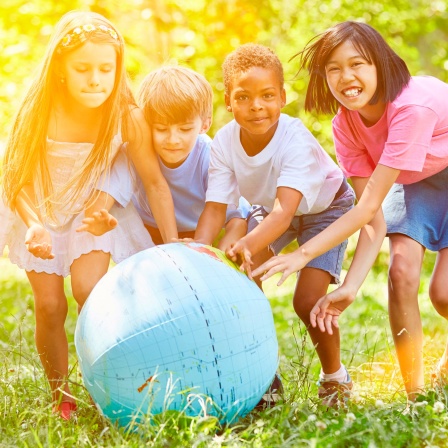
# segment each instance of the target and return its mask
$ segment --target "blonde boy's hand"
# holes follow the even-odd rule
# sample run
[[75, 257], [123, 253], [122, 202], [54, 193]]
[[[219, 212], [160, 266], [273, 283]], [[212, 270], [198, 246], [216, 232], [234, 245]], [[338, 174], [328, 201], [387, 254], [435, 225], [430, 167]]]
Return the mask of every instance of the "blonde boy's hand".
[[246, 273], [249, 278], [252, 279], [252, 270], [251, 268], [253, 264], [251, 257], [252, 255], [249, 249], [247, 248], [243, 239], [240, 239], [235, 243], [230, 246], [225, 252], [227, 257], [240, 266], [240, 270]]
[[271, 258], [256, 269], [254, 270], [253, 275], [256, 276], [261, 275], [260, 280], [263, 281], [280, 272], [283, 274], [277, 284], [279, 286], [284, 283], [287, 277], [293, 273], [299, 271], [308, 264], [301, 257], [300, 253], [296, 251], [289, 254], [275, 256]]
[[318, 327], [323, 332], [327, 331], [331, 336], [333, 333], [333, 327], [339, 328], [338, 319], [342, 312], [355, 300], [356, 294], [348, 288], [343, 285], [341, 287], [324, 296], [320, 299], [318, 301], [310, 312], [310, 322], [313, 328]]
[[25, 244], [29, 252], [34, 256], [38, 258], [47, 259], [53, 259], [54, 255], [52, 252], [52, 245], [50, 233], [40, 224], [34, 224], [28, 228], [25, 237]]
[[100, 236], [114, 229], [118, 224], [117, 219], [113, 216], [105, 209], [100, 210], [92, 213], [90, 217], [85, 217], [82, 221], [82, 225], [76, 229], [77, 232], [81, 232], [86, 231], [90, 233], [95, 236]]

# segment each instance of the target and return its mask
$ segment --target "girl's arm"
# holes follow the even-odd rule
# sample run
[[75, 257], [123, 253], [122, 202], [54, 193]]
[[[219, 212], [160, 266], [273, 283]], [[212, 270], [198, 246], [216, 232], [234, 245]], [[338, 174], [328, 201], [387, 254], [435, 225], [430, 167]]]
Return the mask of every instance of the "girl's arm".
[[277, 285], [282, 284], [289, 275], [302, 269], [309, 261], [326, 252], [341, 243], [365, 225], [373, 220], [388, 192], [399, 175], [400, 170], [381, 165], [377, 165], [366, 185], [357, 205], [338, 219], [324, 230], [290, 254], [273, 257], [254, 271], [253, 276], [263, 274], [260, 280], [264, 280], [279, 272], [283, 273]]
[[303, 197], [302, 193], [294, 189], [286, 187], [279, 187], [277, 190], [277, 196], [275, 200], [273, 209], [263, 221], [254, 229], [234, 244], [227, 250], [226, 255], [235, 262], [242, 262], [241, 268], [245, 270], [251, 278], [251, 256], [257, 253], [266, 247], [287, 230]]
[[95, 200], [85, 211], [85, 217], [82, 221], [82, 225], [75, 230], [78, 232], [86, 231], [96, 236], [100, 236], [113, 229], [118, 225], [117, 219], [112, 215], [109, 212], [115, 201], [113, 197], [107, 193], [101, 191]]
[[[355, 300], [358, 291], [364, 281], [374, 262], [380, 249], [386, 233], [386, 226], [381, 206], [372, 220], [361, 229], [352, 263], [343, 283], [339, 288], [321, 298], [312, 309], [310, 315], [310, 322], [313, 327], [318, 326], [322, 332], [328, 331], [329, 335], [333, 333], [333, 326], [337, 328], [339, 315]], [[368, 178], [356, 178], [352, 178], [353, 184], [357, 197], [360, 198], [368, 182]]]
[[25, 185], [17, 196], [16, 205], [17, 212], [25, 224], [28, 228], [25, 238], [25, 244], [29, 252], [36, 257], [44, 259], [53, 259], [51, 235], [44, 227], [39, 213], [37, 207], [35, 206], [36, 200], [33, 186], [29, 185]]
[[127, 129], [128, 133], [128, 152], [143, 183], [149, 204], [159, 230], [165, 243], [169, 243], [178, 237], [174, 209], [174, 205], [169, 187], [161, 172], [156, 155], [152, 146], [150, 130], [142, 112], [139, 108], [135, 108], [130, 112], [131, 116], [130, 124]]

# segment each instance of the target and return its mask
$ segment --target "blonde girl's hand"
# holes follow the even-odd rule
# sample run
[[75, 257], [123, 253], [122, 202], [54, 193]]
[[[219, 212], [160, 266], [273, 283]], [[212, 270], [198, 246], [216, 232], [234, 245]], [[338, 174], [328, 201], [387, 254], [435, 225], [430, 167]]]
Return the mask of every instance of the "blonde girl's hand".
[[226, 251], [226, 256], [240, 266], [240, 270], [243, 272], [246, 272], [247, 276], [251, 279], [253, 278], [252, 270], [251, 268], [253, 264], [251, 257], [252, 255], [250, 251], [242, 238], [235, 243], [230, 246]]
[[51, 237], [49, 233], [42, 225], [38, 224], [32, 224], [28, 229], [26, 233], [25, 240], [25, 244], [29, 252], [33, 255], [38, 258], [47, 259], [53, 259], [54, 255], [52, 252], [52, 246]]
[[313, 328], [317, 327], [323, 332], [328, 332], [331, 336], [333, 333], [333, 327], [339, 328], [338, 319], [342, 312], [355, 300], [356, 292], [351, 291], [348, 287], [343, 285], [335, 290], [319, 299], [313, 308], [310, 313], [310, 322]]
[[307, 263], [301, 257], [297, 251], [284, 255], [278, 255], [271, 258], [253, 271], [253, 275], [256, 276], [261, 275], [260, 279], [262, 282], [281, 271], [282, 275], [276, 286], [282, 285], [289, 275], [302, 269]]
[[81, 232], [86, 231], [90, 233], [95, 236], [100, 236], [114, 229], [118, 225], [118, 221], [114, 216], [109, 213], [107, 209], [102, 209], [92, 213], [90, 217], [85, 217], [82, 221], [82, 225], [76, 229], [77, 232]]

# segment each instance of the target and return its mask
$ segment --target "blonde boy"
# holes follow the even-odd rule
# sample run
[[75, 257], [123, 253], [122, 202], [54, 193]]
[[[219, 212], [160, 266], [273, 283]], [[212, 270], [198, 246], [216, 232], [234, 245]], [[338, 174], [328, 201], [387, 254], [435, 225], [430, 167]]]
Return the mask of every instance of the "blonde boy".
[[[161, 170], [169, 185], [173, 198], [179, 238], [193, 238], [199, 217], [204, 209], [207, 187], [211, 140], [206, 134], [210, 127], [212, 119], [213, 95], [211, 86], [203, 76], [188, 68], [177, 66], [165, 66], [149, 73], [143, 81], [138, 94], [138, 102], [152, 131], [153, 147], [158, 156]], [[122, 205], [132, 200], [155, 244], [162, 244], [163, 242], [147, 200], [141, 179], [133, 175], [135, 181], [131, 183], [128, 173], [128, 165], [124, 152], [117, 160], [112, 175], [122, 178], [122, 182], [112, 179], [110, 183], [111, 190], [102, 189], [111, 195]], [[219, 246], [224, 249], [244, 235], [247, 228], [245, 218], [249, 209], [249, 204], [241, 198], [238, 204], [233, 204], [228, 207], [226, 218], [226, 233]], [[112, 187], [116, 189], [120, 191], [112, 191]]]

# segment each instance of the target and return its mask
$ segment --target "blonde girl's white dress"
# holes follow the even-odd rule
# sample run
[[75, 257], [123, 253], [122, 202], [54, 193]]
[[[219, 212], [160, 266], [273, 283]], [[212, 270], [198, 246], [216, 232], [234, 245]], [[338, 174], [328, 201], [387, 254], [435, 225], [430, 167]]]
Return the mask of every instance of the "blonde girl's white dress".
[[[27, 228], [18, 214], [12, 212], [0, 199], [0, 254], [8, 245], [10, 260], [24, 270], [66, 276], [70, 274], [70, 267], [74, 260], [93, 251], [101, 251], [111, 254], [112, 259], [117, 263], [140, 251], [154, 246], [151, 238], [132, 203], [123, 208], [116, 202], [109, 212], [118, 219], [118, 227], [100, 236], [95, 236], [87, 232], [76, 232], [85, 216], [83, 211], [75, 215], [67, 213], [66, 207], [62, 205], [55, 208], [56, 221], [43, 223], [52, 237], [52, 248], [55, 258], [51, 260], [43, 260], [32, 255], [24, 245]], [[60, 189], [81, 169], [93, 146], [92, 143], [57, 142], [47, 139], [47, 159], [54, 190]], [[112, 156], [116, 155], [122, 143], [121, 135], [117, 134], [114, 138], [112, 144]], [[85, 190], [84, 197], [79, 198], [79, 207], [83, 204], [94, 187]], [[105, 174], [103, 182], [108, 182], [109, 176]]]

